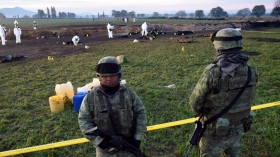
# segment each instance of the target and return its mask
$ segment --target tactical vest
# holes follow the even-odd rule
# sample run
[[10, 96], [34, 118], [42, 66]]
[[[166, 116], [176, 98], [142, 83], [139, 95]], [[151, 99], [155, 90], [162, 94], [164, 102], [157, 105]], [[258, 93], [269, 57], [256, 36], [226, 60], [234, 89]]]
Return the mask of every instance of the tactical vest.
[[217, 65], [213, 64], [208, 67], [209, 71], [213, 76], [213, 78], [219, 78], [221, 79], [213, 79], [213, 88], [210, 94], [206, 98], [204, 105], [206, 107], [210, 107], [210, 113], [204, 116], [209, 118], [217, 114], [229, 104], [242, 88], [245, 84], [248, 76], [248, 67], [252, 68], [251, 69], [251, 80], [249, 84], [246, 88], [244, 92], [239, 98], [229, 111], [222, 116], [223, 118], [227, 118], [230, 120], [240, 120], [249, 115], [256, 88], [257, 80], [257, 74], [255, 69], [251, 66], [246, 64], [242, 64], [238, 67], [236, 72], [234, 76], [232, 77], [228, 75], [224, 78], [221, 78], [222, 74], [222, 72]]
[[[135, 122], [134, 121], [134, 116], [133, 112], [132, 107], [135, 97], [134, 93], [133, 92], [130, 88], [126, 86], [121, 84], [120, 86], [120, 90], [115, 93], [114, 98], [110, 98], [110, 96], [104, 93], [102, 90], [101, 86], [97, 86], [90, 91], [88, 95], [88, 102], [91, 112], [94, 123], [96, 125], [101, 129], [106, 132], [110, 134], [119, 134], [123, 136], [129, 138], [130, 136], [131, 138], [134, 133]], [[114, 113], [114, 121], [116, 128], [116, 133], [110, 118], [109, 111], [106, 101], [107, 96], [109, 100], [112, 105], [112, 109]]]

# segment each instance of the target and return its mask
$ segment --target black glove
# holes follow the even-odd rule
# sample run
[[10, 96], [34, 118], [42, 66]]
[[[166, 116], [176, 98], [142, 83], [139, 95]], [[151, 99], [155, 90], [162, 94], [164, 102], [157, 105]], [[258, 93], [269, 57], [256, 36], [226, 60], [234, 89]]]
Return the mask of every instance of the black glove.
[[104, 138], [98, 146], [99, 147], [102, 149], [106, 149], [110, 147], [111, 147], [111, 145], [109, 141], [105, 139]]
[[133, 137], [132, 144], [133, 146], [139, 149], [140, 149], [141, 140], [137, 140], [134, 138]]

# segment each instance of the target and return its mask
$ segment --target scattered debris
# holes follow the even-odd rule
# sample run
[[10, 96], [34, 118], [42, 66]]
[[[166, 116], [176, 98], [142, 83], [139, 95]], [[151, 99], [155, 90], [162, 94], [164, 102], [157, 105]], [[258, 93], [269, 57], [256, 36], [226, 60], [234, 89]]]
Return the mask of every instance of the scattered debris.
[[176, 85], [174, 84], [170, 84], [172, 85], [165, 86], [166, 88], [175, 89], [176, 87]]
[[7, 55], [5, 56], [0, 56], [1, 59], [0, 62], [3, 63], [9, 62], [21, 60], [26, 58], [23, 56], [19, 56]]

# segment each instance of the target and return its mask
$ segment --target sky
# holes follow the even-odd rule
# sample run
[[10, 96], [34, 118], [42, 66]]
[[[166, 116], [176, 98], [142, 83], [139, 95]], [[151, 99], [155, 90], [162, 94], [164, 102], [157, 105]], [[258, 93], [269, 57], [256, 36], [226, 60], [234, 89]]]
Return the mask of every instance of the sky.
[[99, 13], [102, 14], [103, 12], [107, 15], [111, 15], [113, 9], [117, 11], [125, 10], [128, 12], [133, 11], [137, 14], [152, 14], [153, 12], [157, 12], [161, 14], [169, 13], [167, 14], [175, 13], [181, 10], [185, 11], [187, 13], [193, 13], [197, 10], [202, 10], [206, 13], [209, 13], [212, 8], [221, 7], [225, 11], [229, 13], [235, 13], [239, 10], [245, 8], [249, 8], [251, 11], [255, 5], [264, 5], [267, 11], [266, 13], [270, 13], [273, 7], [276, 0], [0, 0], [0, 9], [5, 8], [9, 8], [20, 7], [27, 10], [35, 12], [39, 9], [44, 10], [46, 13], [47, 7], [55, 7], [57, 13], [60, 12], [71, 12], [77, 14], [83, 13], [87, 12], [95, 15]]

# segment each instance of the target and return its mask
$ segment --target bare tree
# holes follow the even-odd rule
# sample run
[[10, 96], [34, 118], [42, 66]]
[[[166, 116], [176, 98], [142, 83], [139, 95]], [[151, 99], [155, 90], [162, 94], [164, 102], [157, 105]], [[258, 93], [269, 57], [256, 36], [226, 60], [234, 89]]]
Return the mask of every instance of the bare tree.
[[236, 13], [237, 16], [241, 16], [241, 17], [245, 18], [246, 16], [251, 14], [251, 12], [249, 8], [245, 8], [240, 10]]

